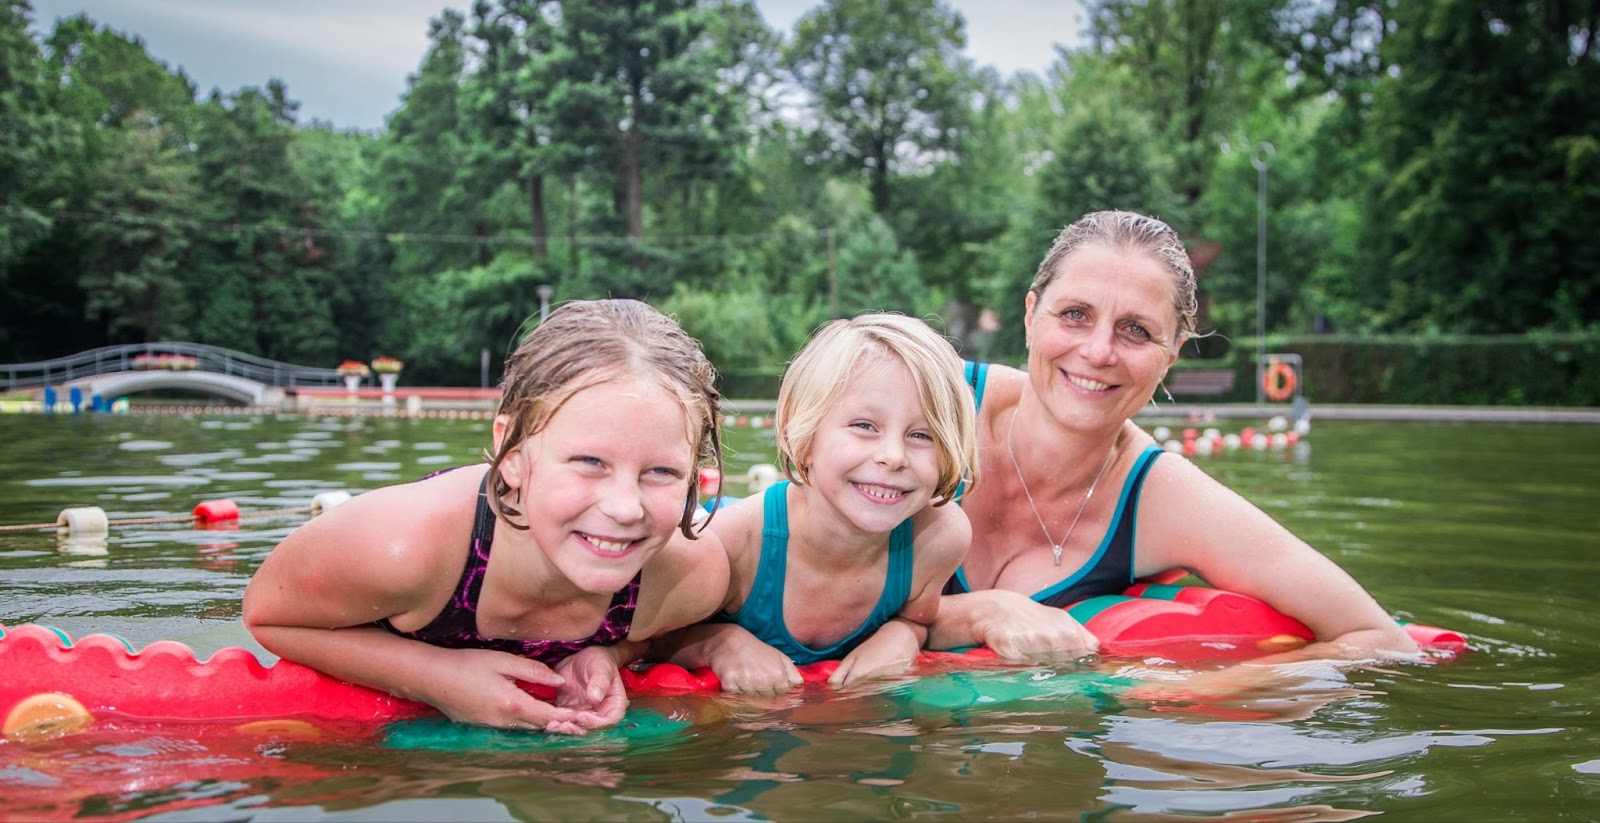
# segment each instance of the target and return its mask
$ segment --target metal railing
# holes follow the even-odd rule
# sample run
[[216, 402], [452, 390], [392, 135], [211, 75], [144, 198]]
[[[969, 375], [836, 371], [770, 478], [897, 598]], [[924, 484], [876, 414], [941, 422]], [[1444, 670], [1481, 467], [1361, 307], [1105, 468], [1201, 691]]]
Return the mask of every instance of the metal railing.
[[151, 364], [134, 362], [139, 357], [155, 358], [161, 355], [178, 355], [193, 359], [193, 370], [235, 376], [281, 387], [342, 385], [342, 378], [337, 369], [309, 367], [280, 362], [233, 350], [204, 344], [161, 342], [107, 346], [56, 359], [18, 364], [0, 364], [0, 388], [8, 390], [55, 385], [104, 374], [148, 369]]

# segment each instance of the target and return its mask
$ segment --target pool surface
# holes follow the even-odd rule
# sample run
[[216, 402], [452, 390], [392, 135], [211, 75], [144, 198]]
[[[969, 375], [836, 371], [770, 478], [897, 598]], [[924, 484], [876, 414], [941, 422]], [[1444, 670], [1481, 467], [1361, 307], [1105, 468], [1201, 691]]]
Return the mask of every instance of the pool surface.
[[[878, 684], [839, 696], [814, 690], [765, 700], [694, 696], [635, 700], [626, 728], [576, 740], [470, 729], [423, 718], [372, 730], [309, 736], [291, 726], [249, 734], [214, 724], [143, 724], [106, 720], [77, 735], [38, 743], [0, 742], [0, 820], [1015, 820], [1353, 820], [1594, 820], [1600, 805], [1600, 615], [1592, 596], [1600, 518], [1600, 426], [1320, 421], [1296, 447], [1194, 458], [1350, 571], [1397, 617], [1465, 632], [1475, 649], [1456, 661], [1343, 669], [1312, 663], [1285, 673], [1269, 687], [1210, 703], [1132, 698], [1125, 684], [1182, 678], [1183, 668], [1162, 660], [1109, 660], [1094, 669], [1029, 667]], [[65, 507], [99, 505], [114, 519], [186, 516], [200, 500], [227, 497], [247, 513], [300, 508], [322, 491], [360, 492], [478, 459], [489, 423], [473, 420], [180, 415], [51, 417], [0, 415], [0, 524], [52, 523]], [[115, 526], [105, 541], [60, 540], [52, 531], [0, 531], [0, 624], [47, 623], [75, 635], [111, 631], [137, 645], [175, 638], [205, 655], [230, 645], [258, 649], [239, 622], [239, 598], [254, 567], [306, 513], [243, 518], [236, 529], [200, 530], [186, 522]], [[731, 476], [770, 458], [771, 430], [730, 429]]]

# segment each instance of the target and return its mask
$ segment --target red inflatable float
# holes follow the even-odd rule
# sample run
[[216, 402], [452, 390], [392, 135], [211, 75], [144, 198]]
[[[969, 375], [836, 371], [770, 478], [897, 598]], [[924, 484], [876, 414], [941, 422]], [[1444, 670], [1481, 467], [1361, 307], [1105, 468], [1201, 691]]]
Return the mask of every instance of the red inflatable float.
[[[313, 720], [357, 727], [373, 726], [432, 713], [428, 705], [339, 680], [289, 660], [263, 665], [251, 650], [239, 647], [224, 648], [202, 662], [186, 644], [162, 640], [138, 649], [112, 635], [92, 634], [75, 641], [59, 629], [29, 624], [0, 629], [0, 706], [6, 737], [50, 736], [101, 717], [164, 721], [197, 721], [254, 724]], [[1314, 636], [1303, 624], [1250, 597], [1208, 588], [1140, 584], [1123, 595], [1091, 598], [1068, 610], [1100, 639], [1103, 657], [1160, 657], [1181, 661], [1246, 657], [1303, 646]], [[721, 683], [709, 669], [688, 670], [670, 663], [623, 671], [628, 692], [637, 695], [719, 692]], [[1453, 655], [1467, 648], [1461, 634], [1412, 624], [1406, 630], [1425, 648]], [[984, 648], [961, 653], [927, 652], [918, 666], [944, 668], [978, 664], [995, 656]], [[808, 682], [824, 682], [838, 663], [826, 662], [801, 667]]]

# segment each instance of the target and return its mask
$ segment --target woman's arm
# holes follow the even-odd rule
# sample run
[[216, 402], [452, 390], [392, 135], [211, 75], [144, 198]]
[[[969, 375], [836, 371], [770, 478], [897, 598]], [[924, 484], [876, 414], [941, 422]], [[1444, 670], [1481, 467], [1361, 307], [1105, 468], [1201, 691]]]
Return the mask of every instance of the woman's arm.
[[1417, 655], [1416, 645], [1358, 582], [1331, 560], [1301, 540], [1260, 509], [1188, 461], [1169, 454], [1155, 461], [1141, 495], [1135, 559], [1139, 576], [1170, 568], [1186, 568], [1216, 587], [1252, 596], [1307, 624], [1318, 641], [1299, 650], [1259, 661], [1264, 662], [1322, 658], [1356, 659], [1380, 655]]

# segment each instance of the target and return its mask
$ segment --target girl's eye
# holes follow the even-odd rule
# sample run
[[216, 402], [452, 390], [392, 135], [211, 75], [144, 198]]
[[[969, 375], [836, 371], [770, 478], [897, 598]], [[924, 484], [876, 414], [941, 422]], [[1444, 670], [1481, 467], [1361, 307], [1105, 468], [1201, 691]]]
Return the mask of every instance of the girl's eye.
[[675, 468], [664, 466], [658, 466], [647, 471], [651, 476], [671, 480], [675, 480], [680, 479], [685, 476], [685, 473]]
[[930, 433], [923, 431], [913, 431], [907, 436], [931, 442], [934, 439]]
[[857, 420], [859, 421], [853, 421], [850, 425], [851, 427], [865, 431], [874, 431], [875, 427], [871, 422]]

